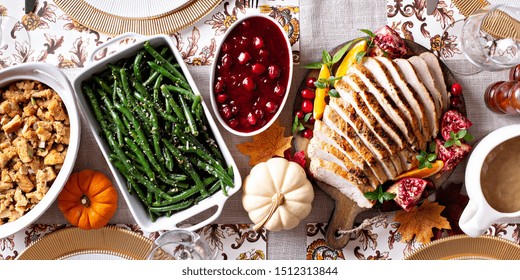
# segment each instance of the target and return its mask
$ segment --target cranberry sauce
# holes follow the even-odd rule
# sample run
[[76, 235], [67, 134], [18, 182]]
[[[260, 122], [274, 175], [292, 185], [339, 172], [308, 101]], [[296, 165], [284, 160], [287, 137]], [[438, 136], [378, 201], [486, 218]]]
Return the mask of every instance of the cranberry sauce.
[[244, 20], [235, 27], [226, 38], [222, 45], [219, 56], [216, 61], [217, 65], [215, 73], [214, 92], [220, 115], [231, 128], [240, 132], [251, 132], [259, 129], [269, 122], [280, 108], [285, 95], [288, 84], [290, 68], [289, 63], [290, 55], [284, 36], [286, 35], [271, 21], [262, 17], [253, 17]]

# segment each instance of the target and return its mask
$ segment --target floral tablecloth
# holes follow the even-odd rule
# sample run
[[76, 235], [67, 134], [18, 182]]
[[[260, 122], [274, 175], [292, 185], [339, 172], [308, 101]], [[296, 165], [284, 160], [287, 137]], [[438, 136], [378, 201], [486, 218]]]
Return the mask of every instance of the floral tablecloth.
[[[264, 229], [258, 232], [252, 231], [252, 225], [248, 224], [212, 224], [199, 229], [197, 232], [209, 246], [212, 251], [216, 253], [216, 260], [223, 260], [233, 259], [237, 260], [267, 260], [267, 231]], [[27, 246], [50, 233], [71, 226], [63, 224], [35, 224], [21, 230], [17, 233], [6, 238], [0, 239], [0, 260], [8, 260], [15, 259]], [[166, 231], [150, 232], [144, 232], [138, 225], [132, 224], [117, 224], [116, 226], [138, 233], [152, 240], [154, 240]]]
[[[311, 223], [307, 224], [307, 247], [306, 258], [309, 260], [321, 260], [325, 259], [330, 260], [334, 259], [341, 260], [400, 260], [406, 255], [421, 247], [423, 244], [418, 242], [414, 239], [408, 242], [402, 242], [401, 235], [397, 230], [401, 224], [392, 222], [390, 216], [389, 220], [377, 223], [361, 231], [360, 234], [349, 242], [346, 247], [341, 250], [335, 250], [329, 247], [324, 238], [327, 224], [321, 223]], [[487, 230], [486, 235], [501, 237], [514, 242], [520, 244], [520, 224], [501, 224], [494, 224]], [[431, 241], [438, 239], [439, 238], [435, 238]]]
[[[79, 68], [83, 67], [92, 50], [111, 39], [112, 37], [87, 28], [76, 21], [66, 14], [51, 0], [37, 0], [37, 6], [34, 13], [26, 15], [24, 11], [23, 1], [15, 1], [11, 0], [0, 3], [0, 14], [9, 16], [20, 21], [9, 33], [14, 39], [24, 30], [28, 31], [30, 42], [21, 42], [17, 40], [15, 45], [8, 45], [0, 46], [0, 69], [25, 62], [42, 61], [64, 68]], [[169, 35], [171, 36], [184, 59], [190, 65], [211, 65], [215, 55], [217, 45], [222, 39], [225, 32], [233, 22], [247, 14], [259, 12], [272, 16], [287, 30], [288, 36], [293, 47], [293, 53], [295, 64], [299, 61], [300, 34], [299, 11], [299, 0], [260, 0], [258, 10], [253, 9], [243, 0], [224, 0], [213, 11], [193, 25]], [[102, 58], [120, 47], [116, 44], [107, 50], [103, 50], [97, 59]]]

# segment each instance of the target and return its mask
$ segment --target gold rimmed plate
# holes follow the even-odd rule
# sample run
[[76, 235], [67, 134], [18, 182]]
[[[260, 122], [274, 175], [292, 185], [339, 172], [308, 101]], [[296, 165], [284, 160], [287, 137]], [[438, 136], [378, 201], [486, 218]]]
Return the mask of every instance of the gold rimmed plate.
[[220, 4], [221, 0], [180, 0], [174, 1], [160, 0], [156, 1], [136, 0], [131, 0], [141, 5], [141, 9], [134, 5], [129, 5], [126, 1], [114, 0], [109, 1], [87, 0], [55, 0], [56, 5], [75, 20], [87, 27], [93, 30], [110, 35], [117, 35], [128, 32], [138, 33], [144, 35], [171, 34], [178, 30], [188, 26], [199, 20], [205, 16]]
[[116, 260], [120, 259], [133, 260], [142, 260], [146, 259], [153, 245], [153, 241], [135, 232], [115, 226], [107, 226], [99, 229], [85, 230], [75, 227], [71, 227], [59, 230], [46, 235], [29, 245], [16, 259], [21, 260], [91, 260], [95, 259]]
[[466, 235], [458, 235], [440, 239], [424, 245], [404, 256], [405, 260], [520, 260], [520, 245], [510, 240], [495, 236], [489, 236], [485, 235], [475, 238], [470, 237]]

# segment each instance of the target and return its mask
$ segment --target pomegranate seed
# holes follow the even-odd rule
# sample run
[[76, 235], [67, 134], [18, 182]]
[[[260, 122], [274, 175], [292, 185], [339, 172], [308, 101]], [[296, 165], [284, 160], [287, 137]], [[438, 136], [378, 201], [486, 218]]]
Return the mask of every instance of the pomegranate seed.
[[229, 107], [230, 106], [224, 106], [221, 110], [222, 115], [224, 118], [225, 119], [230, 119], [232, 117], [231, 110]]
[[451, 88], [451, 92], [453, 96], [458, 96], [462, 95], [462, 86], [458, 83], [454, 83]]
[[253, 38], [253, 44], [255, 48], [260, 49], [264, 47], [264, 43], [263, 39], [257, 36]]
[[241, 65], [245, 65], [246, 64], [250, 61], [251, 57], [252, 56], [248, 53], [250, 52], [241, 52], [238, 57], [238, 60]]
[[312, 77], [309, 77], [306, 81], [306, 86], [311, 89], [315, 89], [315, 87], [316, 87], [314, 83], [316, 82], [316, 78]]
[[462, 106], [462, 99], [458, 97], [452, 97], [451, 100], [451, 107], [454, 108], [458, 109], [459, 108]]
[[239, 122], [235, 119], [233, 119], [235, 118], [231, 119], [228, 121], [228, 125], [232, 128], [236, 128], [238, 126]]
[[301, 96], [306, 99], [314, 99], [315, 97], [315, 92], [313, 90], [306, 88], [301, 91]]
[[305, 113], [304, 115], [303, 111], [300, 110], [295, 112], [295, 117], [296, 115], [298, 119], [300, 119], [304, 118]]
[[254, 90], [256, 86], [252, 78], [250, 77], [246, 77], [242, 82], [244, 89], [250, 92], [252, 92]]
[[278, 106], [275, 102], [271, 101], [270, 101], [268, 102], [267, 102], [265, 106], [267, 111], [267, 112], [272, 114], [276, 112], [278, 108]]
[[230, 55], [225, 54], [222, 58], [222, 67], [225, 69], [229, 69], [232, 65], [232, 61], [230, 57], [228, 56]]
[[267, 68], [263, 65], [264, 64], [256, 63], [252, 65], [252, 73], [258, 75], [260, 75], [264, 73], [266, 69]]
[[269, 51], [265, 49], [260, 49], [258, 54], [259, 54], [260, 59], [263, 60], [268, 58], [269, 56]]
[[255, 125], [257, 121], [257, 118], [253, 115], [254, 114], [250, 112], [247, 116], [247, 122], [251, 125]]
[[228, 97], [228, 95], [226, 94], [218, 94], [216, 99], [218, 103], [222, 104], [222, 103], [226, 102], [226, 101]]
[[274, 91], [275, 95], [279, 96], [283, 96], [285, 93], [285, 88], [283, 86], [277, 85], [276, 85], [274, 89]]
[[215, 84], [215, 85], [214, 89], [216, 93], [220, 93], [224, 91], [224, 82], [222, 80], [218, 80]]
[[308, 139], [312, 138], [313, 134], [313, 131], [311, 129], [307, 128], [305, 130], [304, 129], [302, 133], [303, 137], [304, 137]]
[[268, 67], [268, 75], [270, 79], [277, 79], [280, 75], [281, 71], [279, 67], [275, 65], [272, 65]]
[[301, 109], [305, 114], [313, 111], [313, 102], [311, 100], [305, 99], [307, 100], [303, 100], [301, 107]]

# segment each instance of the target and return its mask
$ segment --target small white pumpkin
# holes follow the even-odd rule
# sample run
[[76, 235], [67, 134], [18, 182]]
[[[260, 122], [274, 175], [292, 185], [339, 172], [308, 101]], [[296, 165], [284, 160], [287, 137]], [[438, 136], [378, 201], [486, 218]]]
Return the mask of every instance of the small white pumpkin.
[[291, 229], [297, 226], [301, 220], [308, 216], [311, 211], [314, 194], [313, 186], [307, 178], [304, 170], [299, 164], [287, 160], [283, 158], [273, 158], [265, 162], [260, 163], [253, 167], [244, 182], [243, 189], [242, 203], [244, 208], [248, 213], [251, 220], [255, 223], [254, 230], [259, 230], [262, 226], [269, 230], [274, 231], [286, 230]]

